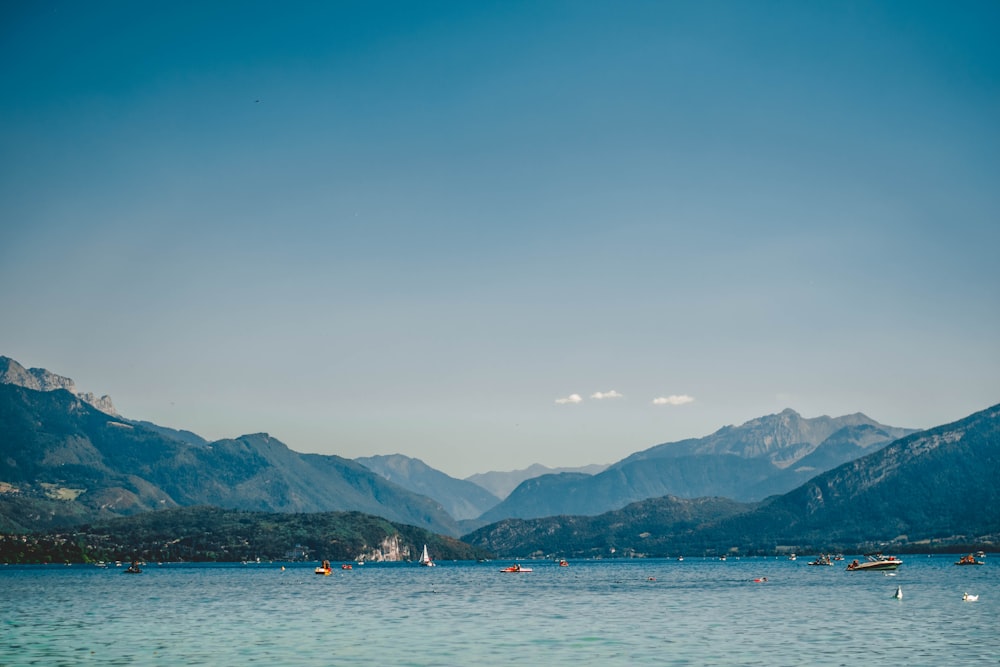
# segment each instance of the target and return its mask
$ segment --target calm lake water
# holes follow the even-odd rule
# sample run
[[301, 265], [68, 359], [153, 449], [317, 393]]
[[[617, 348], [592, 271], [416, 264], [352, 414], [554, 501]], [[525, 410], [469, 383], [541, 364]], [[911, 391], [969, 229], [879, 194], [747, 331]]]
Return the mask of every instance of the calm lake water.
[[[148, 565], [139, 576], [91, 566], [0, 567], [0, 665], [448, 665], [483, 667], [491, 665], [934, 665], [1000, 665], [1000, 556], [987, 557], [985, 566], [955, 567], [956, 556], [908, 556], [893, 578], [876, 572], [845, 572], [843, 562], [833, 567], [812, 567], [801, 557], [795, 562], [784, 559], [577, 561], [564, 568], [549, 562], [523, 562], [533, 573], [500, 574], [507, 561], [487, 563], [440, 563], [434, 569], [408, 564], [363, 565], [322, 577], [303, 565], [279, 564], [208, 566]], [[981, 596], [977, 602], [962, 601], [965, 591]], [[899, 585], [904, 598], [892, 598]]]

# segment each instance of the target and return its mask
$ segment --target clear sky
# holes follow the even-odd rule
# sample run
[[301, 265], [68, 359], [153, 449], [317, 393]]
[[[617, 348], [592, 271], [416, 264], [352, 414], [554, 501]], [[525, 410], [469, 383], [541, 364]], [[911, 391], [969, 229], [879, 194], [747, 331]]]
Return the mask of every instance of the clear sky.
[[357, 456], [403, 452], [457, 477], [490, 470], [607, 463], [659, 443], [693, 437], [790, 407], [808, 417], [862, 412], [889, 425], [930, 428], [1000, 402], [1000, 8], [997, 2], [588, 2], [38, 2], [4, 4], [0, 20], [0, 354], [71, 377], [80, 390], [110, 394], [123, 415], [220, 438], [265, 430], [298, 451]]

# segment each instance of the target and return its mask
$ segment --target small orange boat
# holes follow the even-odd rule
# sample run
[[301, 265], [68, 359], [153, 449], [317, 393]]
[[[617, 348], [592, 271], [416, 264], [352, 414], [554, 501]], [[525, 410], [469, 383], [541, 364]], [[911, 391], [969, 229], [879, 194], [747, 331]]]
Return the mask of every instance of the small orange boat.
[[969, 554], [966, 556], [962, 556], [959, 561], [955, 561], [955, 565], [981, 565], [985, 564], [984, 561], [977, 561], [973, 554]]
[[511, 573], [521, 573], [532, 572], [531, 568], [520, 567], [519, 563], [502, 569], [501, 568], [500, 572]]

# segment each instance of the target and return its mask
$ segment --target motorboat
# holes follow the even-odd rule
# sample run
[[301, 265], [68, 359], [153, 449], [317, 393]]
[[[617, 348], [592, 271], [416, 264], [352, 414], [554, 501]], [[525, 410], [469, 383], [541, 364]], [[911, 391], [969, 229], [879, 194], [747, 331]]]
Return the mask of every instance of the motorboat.
[[864, 570], [879, 571], [895, 570], [902, 564], [901, 560], [894, 556], [886, 556], [880, 553], [865, 554], [865, 561], [861, 562], [855, 558], [846, 568], [849, 571], [860, 571]]
[[532, 569], [520, 566], [519, 563], [502, 569], [501, 568], [500, 572], [509, 573], [525, 573], [532, 572]]
[[320, 566], [315, 568], [314, 573], [320, 575], [328, 576], [333, 572], [329, 561], [324, 560]]
[[825, 554], [821, 554], [814, 560], [809, 562], [808, 565], [813, 566], [834, 566], [830, 556]]
[[969, 554], [965, 556], [962, 556], [959, 560], [955, 562], [955, 565], [982, 565], [986, 562], [977, 560], [973, 554]]

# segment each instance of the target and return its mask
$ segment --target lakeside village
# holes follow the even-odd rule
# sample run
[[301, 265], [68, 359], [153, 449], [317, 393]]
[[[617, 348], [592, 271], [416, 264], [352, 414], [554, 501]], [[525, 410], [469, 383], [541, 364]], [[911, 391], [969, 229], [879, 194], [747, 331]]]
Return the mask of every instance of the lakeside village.
[[[142, 565], [149, 563], [313, 563], [321, 561], [320, 550], [315, 546], [296, 544], [285, 551], [250, 554], [250, 540], [242, 540], [238, 547], [201, 540], [196, 544], [191, 540], [175, 539], [152, 548], [148, 545], [133, 545], [102, 540], [98, 545], [77, 533], [55, 534], [14, 534], [0, 535], [0, 564], [83, 564], [104, 567], [121, 567], [125, 564]], [[388, 562], [429, 562], [425, 545], [420, 558], [411, 557], [410, 551], [395, 544], [390, 553], [373, 550], [366, 554], [348, 553], [331, 554], [326, 560], [363, 563]], [[960, 566], [984, 565], [988, 551], [996, 552], [995, 548], [953, 544], [930, 550], [903, 549], [899, 553], [922, 554], [962, 554], [953, 564]], [[846, 566], [847, 570], [893, 570], [903, 563], [899, 557], [883, 555], [880, 551], [871, 551], [865, 556], [851, 560]], [[733, 549], [729, 554], [714, 555], [710, 554], [690, 555], [688, 559], [716, 559], [722, 561], [744, 557], [771, 557], [795, 561], [801, 557], [797, 553], [781, 549], [776, 553], [741, 554]], [[820, 553], [806, 564], [813, 566], [834, 566], [845, 560], [844, 554]], [[535, 554], [519, 560], [554, 560], [561, 564], [567, 562], [564, 558], [548, 555]], [[640, 559], [646, 557], [633, 552], [611, 553], [611, 559]], [[491, 560], [493, 555], [481, 553], [467, 560]], [[683, 561], [685, 556], [673, 556], [676, 560]], [[603, 557], [592, 560], [609, 560]]]

